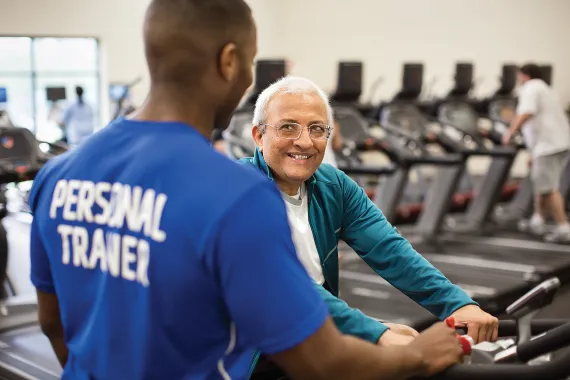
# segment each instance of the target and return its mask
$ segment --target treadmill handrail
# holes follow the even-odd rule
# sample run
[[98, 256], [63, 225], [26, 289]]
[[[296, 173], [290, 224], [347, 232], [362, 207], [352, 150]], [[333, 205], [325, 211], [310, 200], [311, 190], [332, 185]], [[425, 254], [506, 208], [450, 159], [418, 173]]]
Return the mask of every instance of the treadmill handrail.
[[359, 175], [387, 175], [392, 174], [397, 170], [397, 165], [391, 165], [370, 167], [364, 166], [354, 166], [356, 167], [339, 165], [338, 169], [342, 171], [346, 174]]
[[451, 166], [459, 164], [463, 162], [464, 160], [461, 155], [457, 154], [448, 154], [439, 156], [433, 155], [425, 155], [419, 156], [407, 155], [404, 157], [402, 157], [402, 161], [412, 164], [440, 165], [441, 166]]
[[462, 148], [461, 153], [473, 155], [482, 155], [494, 157], [507, 157], [516, 155], [517, 151], [514, 146], [494, 146], [490, 148], [481, 145], [480, 143], [482, 136], [478, 134], [476, 135], [470, 132], [465, 131], [453, 123], [440, 121], [439, 123], [445, 126], [449, 126], [459, 131], [460, 132], [473, 138], [479, 148], [473, 149]]
[[422, 131], [419, 134], [420, 138], [413, 136], [409, 133], [403, 130], [399, 127], [390, 122], [386, 122], [382, 124], [382, 127], [388, 131], [388, 132], [405, 138], [411, 141], [413, 141], [419, 143], [423, 145], [421, 138], [423, 135]]

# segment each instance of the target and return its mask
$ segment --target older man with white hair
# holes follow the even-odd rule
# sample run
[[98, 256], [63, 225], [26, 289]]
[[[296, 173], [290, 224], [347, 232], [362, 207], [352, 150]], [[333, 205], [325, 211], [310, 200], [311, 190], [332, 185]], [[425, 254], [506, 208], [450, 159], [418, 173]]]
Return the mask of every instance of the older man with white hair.
[[305, 78], [288, 76], [273, 84], [260, 94], [254, 112], [252, 135], [256, 145], [255, 157], [239, 160], [244, 164], [257, 168], [278, 186], [286, 204], [293, 237], [298, 256], [328, 304], [333, 319], [341, 331], [381, 345], [408, 344], [417, 333], [407, 326], [383, 324], [350, 307], [338, 297], [339, 272], [338, 241], [343, 239], [377, 273], [416, 302], [441, 319], [453, 316], [457, 324], [467, 327], [469, 335], [477, 342], [497, 339], [498, 320], [485, 312], [462, 290], [451, 282], [419, 254], [412, 247], [390, 224], [357, 184], [340, 170], [322, 162], [333, 125], [333, 112], [326, 95], [316, 84]]

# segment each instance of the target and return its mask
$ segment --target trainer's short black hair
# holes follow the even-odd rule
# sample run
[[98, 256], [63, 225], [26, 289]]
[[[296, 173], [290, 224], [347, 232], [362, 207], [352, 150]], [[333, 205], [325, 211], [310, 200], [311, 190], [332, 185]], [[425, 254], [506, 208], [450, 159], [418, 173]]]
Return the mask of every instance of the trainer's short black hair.
[[539, 66], [533, 63], [527, 63], [520, 67], [520, 72], [525, 75], [526, 75], [531, 79], [542, 79], [542, 72]]
[[75, 89], [76, 94], [80, 97], [83, 96], [84, 92], [84, 89], [80, 86], [76, 86]]
[[231, 42], [238, 43], [245, 33], [252, 30], [253, 22], [251, 10], [244, 0], [153, 0], [149, 6], [146, 14], [144, 32], [145, 48], [151, 79], [155, 82], [181, 83], [199, 79], [208, 65], [212, 63], [226, 44]]

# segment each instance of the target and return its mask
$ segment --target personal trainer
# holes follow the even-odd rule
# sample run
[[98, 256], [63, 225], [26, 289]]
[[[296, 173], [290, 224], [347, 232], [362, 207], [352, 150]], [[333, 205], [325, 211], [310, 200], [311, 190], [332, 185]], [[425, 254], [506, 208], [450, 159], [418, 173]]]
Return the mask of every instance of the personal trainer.
[[519, 70], [518, 80], [521, 85], [520, 89], [516, 116], [512, 121], [510, 127], [503, 137], [503, 144], [510, 144], [514, 135], [521, 129], [527, 147], [530, 151], [532, 161], [530, 166], [531, 178], [535, 195], [534, 212], [530, 220], [529, 227], [530, 232], [539, 235], [545, 234], [545, 220], [546, 216], [552, 216], [557, 224], [556, 228], [545, 236], [546, 240], [552, 242], [570, 242], [570, 225], [566, 216], [564, 199], [559, 190], [561, 176], [570, 157], [570, 125], [559, 100], [552, 88], [543, 81], [540, 68], [535, 64], [530, 63], [522, 66]]
[[273, 84], [261, 93], [256, 103], [253, 121], [252, 135], [257, 147], [254, 157], [240, 160], [245, 165], [254, 167], [277, 184], [286, 203], [289, 220], [298, 256], [312, 278], [319, 285], [318, 290], [328, 304], [330, 312], [338, 328], [343, 332], [382, 345], [404, 345], [413, 341], [415, 330], [399, 325], [390, 327], [351, 308], [338, 298], [339, 268], [337, 246], [339, 239], [348, 243], [370, 267], [394, 286], [441, 319], [453, 316], [459, 325], [467, 326], [469, 334], [476, 342], [496, 340], [498, 332], [498, 320], [480, 309], [476, 303], [421, 256], [412, 247], [389, 223], [360, 187], [348, 176], [327, 164], [321, 164], [330, 134], [333, 115], [327, 96], [316, 84], [305, 78], [289, 76]]
[[[143, 107], [128, 118], [118, 119], [76, 148], [47, 162], [35, 180], [29, 202], [34, 215], [31, 231], [31, 279], [37, 290], [39, 322], [64, 368], [63, 379], [247, 379], [255, 348], [266, 353], [293, 378], [328, 379], [398, 379], [433, 374], [461, 360], [462, 352], [454, 330], [441, 322], [421, 335], [409, 346], [387, 349], [339, 333], [328, 314], [328, 309], [296, 256], [285, 208], [276, 187], [254, 170], [248, 170], [214, 151], [209, 140], [214, 126], [227, 125], [235, 107], [252, 80], [252, 67], [256, 49], [256, 32], [250, 9], [244, 0], [152, 0], [147, 11], [144, 26], [145, 51], [151, 79], [150, 92]], [[253, 229], [250, 221], [253, 214], [260, 221]]]

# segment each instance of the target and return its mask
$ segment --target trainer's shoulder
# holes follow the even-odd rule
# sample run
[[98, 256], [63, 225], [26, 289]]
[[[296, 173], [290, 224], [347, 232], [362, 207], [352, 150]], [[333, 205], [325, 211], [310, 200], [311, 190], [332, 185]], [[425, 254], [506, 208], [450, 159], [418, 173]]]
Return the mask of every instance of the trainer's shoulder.
[[217, 179], [221, 183], [225, 184], [226, 188], [230, 188], [235, 191], [249, 191], [250, 188], [259, 187], [271, 186], [271, 181], [258, 169], [252, 164], [241, 160], [237, 161], [229, 158], [217, 152], [213, 152], [211, 160], [212, 164], [216, 167]]
[[29, 200], [30, 208], [34, 209], [42, 189], [46, 187], [49, 188], [54, 188], [46, 182], [59, 179], [62, 168], [69, 159], [71, 152], [69, 151], [62, 154], [55, 156], [47, 161], [38, 172], [34, 178], [32, 188], [30, 192]]

